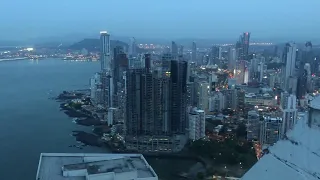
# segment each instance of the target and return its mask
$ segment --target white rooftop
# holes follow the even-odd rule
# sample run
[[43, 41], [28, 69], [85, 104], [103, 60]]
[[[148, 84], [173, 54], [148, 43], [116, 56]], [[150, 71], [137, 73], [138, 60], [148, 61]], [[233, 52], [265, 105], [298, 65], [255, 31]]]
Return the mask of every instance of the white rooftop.
[[37, 174], [36, 180], [99, 180], [118, 180], [135, 179], [154, 180], [158, 180], [157, 175], [141, 154], [101, 154], [63, 153], [42, 153], [40, 157]]
[[245, 174], [242, 178], [242, 180], [271, 180], [320, 180], [320, 132], [319, 128], [310, 128], [307, 124], [308, 114], [304, 112], [304, 117], [300, 112], [298, 121], [296, 125], [292, 131], [288, 132], [286, 139], [278, 141], [275, 145], [269, 148], [269, 153], [267, 153]]

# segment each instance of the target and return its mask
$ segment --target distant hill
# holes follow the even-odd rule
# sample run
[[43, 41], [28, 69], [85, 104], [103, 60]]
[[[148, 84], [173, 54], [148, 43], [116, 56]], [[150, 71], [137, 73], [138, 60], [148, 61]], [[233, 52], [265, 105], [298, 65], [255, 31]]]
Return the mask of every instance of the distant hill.
[[14, 41], [0, 40], [0, 46], [5, 46], [3, 47], [8, 46], [23, 46], [27, 44], [27, 43], [22, 42], [18, 41]]
[[[78, 50], [80, 50], [84, 48], [88, 50], [89, 51], [99, 51], [100, 49], [100, 40], [98, 39], [85, 39], [81, 41], [73, 44], [70, 47], [69, 45], [69, 49]], [[117, 46], [121, 46], [125, 48], [126, 49], [128, 49], [128, 44], [124, 42], [116, 40], [110, 40], [111, 47], [111, 50], [115, 48]]]

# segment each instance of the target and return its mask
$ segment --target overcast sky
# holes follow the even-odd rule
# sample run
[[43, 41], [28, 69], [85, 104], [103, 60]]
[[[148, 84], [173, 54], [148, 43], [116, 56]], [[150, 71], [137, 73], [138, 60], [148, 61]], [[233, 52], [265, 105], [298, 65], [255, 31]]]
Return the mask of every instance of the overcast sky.
[[13, 40], [38, 37], [53, 36], [61, 36], [69, 34], [84, 34], [91, 35], [97, 33], [101, 30], [107, 30], [112, 34], [120, 36], [132, 36], [144, 38], [221, 38], [237, 38], [241, 32], [248, 31], [252, 33], [252, 37], [259, 38], [282, 37], [305, 38], [320, 37], [320, 0], [0, 0], [0, 39]]

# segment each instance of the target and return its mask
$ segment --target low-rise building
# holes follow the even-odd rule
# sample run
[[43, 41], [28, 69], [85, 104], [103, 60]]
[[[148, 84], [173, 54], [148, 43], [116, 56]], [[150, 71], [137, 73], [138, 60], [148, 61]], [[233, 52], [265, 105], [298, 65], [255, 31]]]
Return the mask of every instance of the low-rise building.
[[250, 93], [246, 94], [245, 95], [245, 99], [244, 97], [245, 104], [258, 105], [269, 106], [276, 106], [277, 104], [277, 103], [276, 99], [267, 93], [263, 94], [259, 94]]
[[38, 180], [103, 180], [101, 179], [110, 180], [158, 180], [158, 176], [152, 168], [141, 154], [94, 154], [72, 153], [41, 153], [36, 178]]

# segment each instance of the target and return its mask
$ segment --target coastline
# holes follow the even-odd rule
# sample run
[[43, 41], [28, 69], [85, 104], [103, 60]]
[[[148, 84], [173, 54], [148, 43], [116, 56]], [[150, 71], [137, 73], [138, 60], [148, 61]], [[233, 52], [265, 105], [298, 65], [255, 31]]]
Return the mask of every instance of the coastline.
[[[158, 172], [160, 177], [171, 180], [179, 178], [194, 177], [200, 172], [203, 173], [213, 169], [218, 169], [219, 172], [226, 171], [217, 164], [212, 164], [209, 160], [191, 152], [188, 148], [180, 152], [175, 153], [161, 152], [142, 152], [127, 150], [125, 147], [121, 134], [120, 128], [114, 128], [118, 125], [108, 126], [107, 122], [100, 118], [99, 113], [105, 113], [99, 109], [99, 110], [92, 105], [90, 98], [86, 90], [80, 91], [63, 91], [55, 100], [61, 103], [60, 106], [60, 110], [64, 112], [68, 116], [73, 119], [73, 122], [82, 126], [92, 126], [92, 132], [77, 131], [73, 131], [72, 134], [76, 139], [76, 141], [82, 144], [74, 146], [80, 149], [84, 146], [96, 146], [112, 153], [136, 153], [143, 154], [147, 160], [154, 168]], [[169, 167], [175, 163], [174, 167]], [[176, 166], [182, 166], [177, 169]]]

